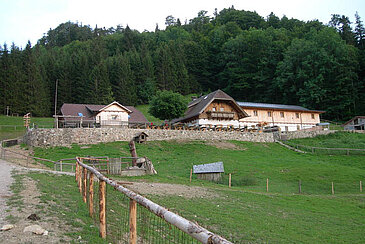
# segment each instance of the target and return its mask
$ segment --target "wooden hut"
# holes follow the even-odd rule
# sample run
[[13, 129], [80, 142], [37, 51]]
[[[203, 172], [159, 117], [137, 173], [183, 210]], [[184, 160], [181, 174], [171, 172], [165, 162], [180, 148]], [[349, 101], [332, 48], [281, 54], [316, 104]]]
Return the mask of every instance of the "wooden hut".
[[147, 141], [147, 139], [148, 135], [144, 132], [139, 132], [141, 133], [136, 134], [133, 139], [136, 143], [143, 143]]
[[220, 180], [221, 178], [221, 173], [225, 173], [224, 172], [223, 162], [217, 162], [215, 163], [204, 164], [198, 165], [193, 165], [193, 173], [196, 174], [198, 179], [207, 180], [216, 182]]

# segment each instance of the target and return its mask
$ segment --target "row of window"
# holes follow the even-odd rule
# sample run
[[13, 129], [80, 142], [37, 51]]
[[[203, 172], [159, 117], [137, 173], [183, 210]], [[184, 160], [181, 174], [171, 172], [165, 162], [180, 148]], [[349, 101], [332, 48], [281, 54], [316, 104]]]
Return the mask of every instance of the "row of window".
[[[272, 111], [267, 111], [267, 113], [268, 117], [272, 117]], [[285, 118], [285, 114], [284, 112], [280, 112], [280, 116], [281, 118]], [[256, 110], [253, 111], [253, 116], [258, 116], [258, 111]], [[295, 113], [296, 118], [298, 119], [300, 118], [300, 114], [299, 113]], [[315, 119], [315, 118], [314, 114], [311, 114], [311, 118], [314, 119]]]
[[[217, 111], [216, 107], [214, 107], [213, 106], [212, 111]], [[223, 112], [224, 110], [223, 106], [222, 108], [221, 106], [220, 111]]]

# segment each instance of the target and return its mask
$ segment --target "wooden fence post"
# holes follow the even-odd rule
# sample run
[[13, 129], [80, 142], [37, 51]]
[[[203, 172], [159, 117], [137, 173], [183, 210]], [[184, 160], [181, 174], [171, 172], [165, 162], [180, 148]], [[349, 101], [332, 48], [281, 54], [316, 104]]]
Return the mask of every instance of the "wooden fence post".
[[83, 168], [83, 188], [82, 186], [83, 190], [82, 194], [83, 196], [83, 200], [86, 204], [87, 198], [87, 169], [85, 168]]
[[130, 208], [129, 219], [130, 237], [130, 244], [136, 244], [137, 242], [137, 205], [135, 200], [131, 199], [130, 200]]
[[82, 171], [83, 167], [81, 166], [79, 166], [78, 175], [78, 184], [80, 193], [82, 194]]
[[301, 194], [301, 180], [299, 180], [298, 185], [299, 190], [299, 194]]
[[94, 194], [93, 181], [94, 175], [91, 171], [89, 174], [89, 213], [92, 218], [93, 214], [93, 204]]
[[79, 165], [77, 161], [76, 160], [76, 164], [75, 168], [76, 166], [75, 171], [75, 181], [78, 182], [78, 173]]
[[191, 167], [190, 174], [190, 184], [192, 180], [192, 169]]
[[266, 190], [268, 193], [269, 189], [269, 179], [267, 177], [266, 184]]
[[63, 171], [62, 162], [61, 160], [60, 162], [60, 171], [62, 172]]
[[231, 188], [231, 173], [229, 173], [229, 188]]
[[331, 182], [331, 187], [332, 185], [331, 189], [332, 191], [332, 195], [334, 195], [334, 184], [335, 183]]
[[362, 181], [360, 181], [360, 192], [362, 192]]
[[106, 237], [106, 201], [105, 194], [106, 182], [104, 181], [99, 181], [99, 216], [100, 226], [99, 230], [100, 232], [100, 236], [105, 239]]

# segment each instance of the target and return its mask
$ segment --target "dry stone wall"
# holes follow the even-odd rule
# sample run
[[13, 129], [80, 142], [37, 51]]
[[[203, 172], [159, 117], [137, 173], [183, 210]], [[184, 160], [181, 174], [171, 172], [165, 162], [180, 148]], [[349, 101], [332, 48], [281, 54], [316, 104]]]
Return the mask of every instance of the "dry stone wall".
[[25, 142], [31, 146], [41, 147], [64, 146], [69, 146], [74, 143], [79, 144], [95, 144], [103, 142], [124, 141], [130, 141], [138, 132], [145, 132], [148, 136], [148, 141], [167, 140], [235, 140], [242, 141], [265, 142], [274, 142], [273, 134], [269, 133], [248, 133], [238, 132], [199, 131], [177, 130], [154, 130], [138, 129], [116, 128], [65, 128], [63, 129], [34, 129], [28, 131], [25, 137]]
[[[72, 144], [93, 144], [117, 141], [130, 141], [138, 132], [145, 132], [148, 136], [148, 141], [169, 140], [201, 140], [205, 141], [210, 140], [231, 140], [257, 142], [274, 142], [277, 137], [272, 133], [258, 133], [238, 132], [234, 131], [230, 132], [218, 131], [199, 131], [177, 130], [153, 130], [139, 129], [117, 128], [65, 128], [61, 129], [35, 129], [29, 130], [25, 136], [24, 141], [31, 146], [42, 147], [65, 146], [69, 146]], [[313, 137], [321, 132], [304, 132], [300, 134], [291, 135], [290, 138]], [[287, 133], [288, 138], [290, 133]]]

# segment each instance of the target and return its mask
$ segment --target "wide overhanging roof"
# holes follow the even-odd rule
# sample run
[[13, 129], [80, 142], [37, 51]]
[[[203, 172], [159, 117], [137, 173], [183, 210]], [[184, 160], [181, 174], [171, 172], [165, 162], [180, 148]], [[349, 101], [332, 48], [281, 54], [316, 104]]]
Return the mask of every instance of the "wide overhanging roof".
[[275, 104], [262, 103], [244, 102], [237, 102], [238, 105], [244, 108], [256, 108], [280, 110], [300, 111], [310, 112], [323, 113], [326, 111], [313, 110], [310, 110], [301, 106], [293, 105]]

